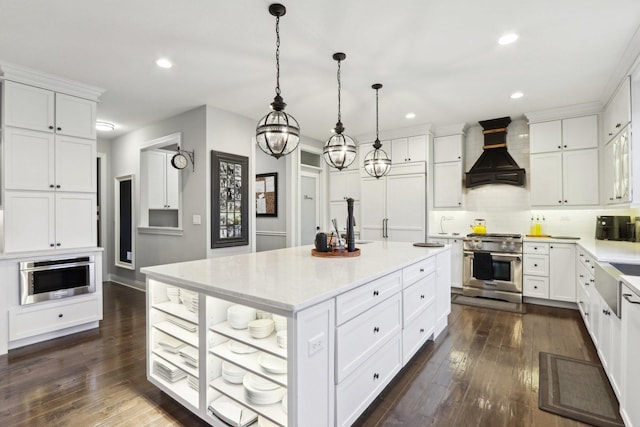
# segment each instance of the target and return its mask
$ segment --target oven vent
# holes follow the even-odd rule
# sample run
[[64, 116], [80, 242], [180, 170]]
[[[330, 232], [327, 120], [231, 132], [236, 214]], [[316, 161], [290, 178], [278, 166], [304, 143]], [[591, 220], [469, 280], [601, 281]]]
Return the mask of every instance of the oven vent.
[[489, 184], [506, 184], [518, 186], [525, 186], [525, 169], [521, 168], [507, 151], [506, 139], [507, 133], [507, 128], [511, 121], [510, 117], [503, 117], [495, 119], [482, 121], [479, 122], [483, 128], [484, 142], [484, 151], [469, 171], [465, 175], [465, 185], [468, 188]]

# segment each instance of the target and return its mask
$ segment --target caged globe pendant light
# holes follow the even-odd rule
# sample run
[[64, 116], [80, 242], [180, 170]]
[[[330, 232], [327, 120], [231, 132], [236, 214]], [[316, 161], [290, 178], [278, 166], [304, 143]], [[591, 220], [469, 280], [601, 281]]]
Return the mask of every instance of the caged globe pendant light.
[[379, 139], [378, 118], [378, 92], [381, 87], [382, 89], [382, 84], [377, 83], [372, 85], [372, 87], [376, 92], [376, 139], [373, 145], [374, 149], [365, 156], [364, 165], [364, 169], [369, 175], [378, 179], [388, 174], [391, 168], [391, 161], [384, 150], [382, 150], [382, 145]]
[[326, 163], [330, 166], [340, 170], [349, 166], [355, 160], [356, 154], [356, 145], [354, 140], [347, 135], [343, 134], [345, 129], [341, 121], [341, 93], [340, 64], [346, 57], [346, 53], [335, 53], [332, 58], [338, 62], [337, 81], [338, 79], [338, 120], [334, 129], [334, 133], [325, 144], [323, 148], [323, 155]]
[[271, 105], [272, 111], [267, 114], [258, 122], [256, 130], [256, 141], [258, 146], [263, 152], [276, 158], [279, 158], [292, 152], [296, 149], [299, 142], [300, 129], [298, 123], [294, 117], [284, 112], [286, 104], [281, 96], [280, 85], [279, 57], [280, 49], [279, 21], [281, 16], [285, 16], [286, 10], [283, 4], [274, 3], [269, 6], [269, 10], [270, 14], [276, 17], [276, 95]]

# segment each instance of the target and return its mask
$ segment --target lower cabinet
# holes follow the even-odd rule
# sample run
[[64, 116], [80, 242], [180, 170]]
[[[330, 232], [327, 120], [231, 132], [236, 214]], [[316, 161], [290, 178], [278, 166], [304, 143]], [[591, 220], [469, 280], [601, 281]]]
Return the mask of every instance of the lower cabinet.
[[535, 243], [525, 242], [523, 260], [523, 296], [569, 302], [576, 302], [576, 283], [575, 272], [576, 258], [575, 254], [576, 250], [574, 244], [543, 243]]
[[462, 238], [429, 237], [428, 242], [447, 244], [451, 245], [451, 287], [461, 289], [463, 286], [463, 242]]
[[621, 333], [622, 347], [621, 373], [623, 373], [622, 384], [621, 413], [626, 426], [631, 427], [640, 427], [640, 421], [640, 381], [640, 338], [640, 295], [631, 291], [626, 285], [622, 285], [622, 320]]

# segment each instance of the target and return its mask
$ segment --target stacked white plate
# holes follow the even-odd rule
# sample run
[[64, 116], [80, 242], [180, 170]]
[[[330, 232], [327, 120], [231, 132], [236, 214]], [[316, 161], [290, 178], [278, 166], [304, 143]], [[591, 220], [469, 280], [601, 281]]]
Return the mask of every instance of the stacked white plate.
[[198, 378], [191, 375], [188, 375], [187, 377], [187, 381], [189, 386], [196, 391], [199, 391], [199, 383]]
[[281, 403], [283, 411], [286, 415], [288, 412], [288, 408], [287, 404], [288, 400], [287, 401], [287, 396], [285, 393], [285, 395], [283, 398]]
[[245, 397], [249, 402], [260, 405], [273, 404], [281, 401], [286, 392], [285, 389], [270, 381], [253, 374], [249, 373], [243, 378], [243, 384], [245, 392]]
[[198, 349], [190, 346], [186, 346], [179, 350], [179, 354], [187, 364], [193, 367], [198, 368]]
[[229, 425], [236, 427], [244, 427], [256, 422], [257, 414], [223, 397], [221, 397], [209, 404], [208, 408], [211, 413], [216, 416]]
[[175, 318], [171, 317], [167, 317], [166, 321], [175, 325], [189, 332], [195, 332], [197, 331], [197, 327], [196, 325], [186, 321], [179, 320]]
[[259, 319], [248, 322], [248, 329], [251, 336], [258, 339], [265, 338], [271, 335], [274, 329], [274, 321], [271, 319]]
[[276, 341], [278, 345], [279, 346], [283, 348], [287, 348], [287, 330], [283, 330], [276, 333]]
[[265, 353], [261, 353], [258, 357], [258, 363], [265, 372], [275, 374], [283, 374], [287, 373], [287, 360]]
[[227, 310], [227, 319], [231, 327], [235, 329], [246, 329], [249, 322], [256, 319], [256, 310], [250, 307], [242, 305], [231, 305]]
[[287, 329], [287, 318], [284, 316], [277, 315], [273, 314], [273, 319], [275, 323], [275, 330], [278, 331], [283, 331]]
[[170, 301], [174, 303], [180, 303], [180, 288], [174, 287], [167, 287], [166, 289], [167, 295]]
[[177, 354], [181, 348], [183, 348], [186, 344], [174, 338], [164, 334], [163, 334], [158, 337], [158, 346], [162, 349], [173, 354]]
[[259, 350], [241, 342], [233, 340], [229, 340], [227, 345], [228, 345], [229, 350], [237, 354], [246, 354], [253, 353]]
[[154, 361], [154, 373], [168, 381], [172, 383], [184, 378], [188, 375], [185, 372], [178, 368], [168, 363], [158, 360]]
[[245, 375], [247, 371], [227, 361], [222, 361], [222, 369], [221, 373], [223, 380], [229, 383], [234, 384], [241, 384]]
[[180, 300], [185, 306], [188, 310], [195, 313], [198, 309], [198, 294], [194, 292], [184, 289], [180, 289]]
[[270, 319], [273, 317], [272, 313], [266, 311], [258, 310], [257, 309], [256, 314], [257, 319]]

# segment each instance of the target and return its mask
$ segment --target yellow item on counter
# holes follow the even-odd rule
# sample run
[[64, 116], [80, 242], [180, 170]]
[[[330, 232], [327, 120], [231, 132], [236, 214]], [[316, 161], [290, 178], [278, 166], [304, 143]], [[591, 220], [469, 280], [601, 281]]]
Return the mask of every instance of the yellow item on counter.
[[540, 223], [536, 223], [534, 226], [534, 233], [531, 233], [535, 235], [540, 235], [542, 234], [541, 230], [542, 228]]

